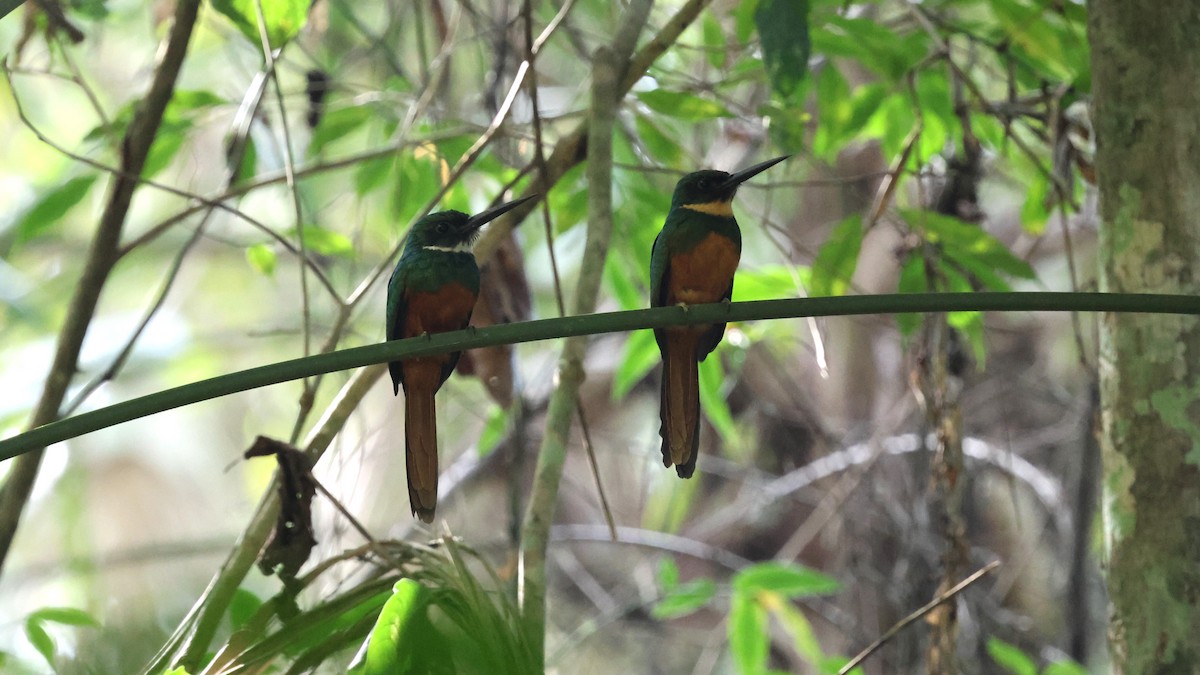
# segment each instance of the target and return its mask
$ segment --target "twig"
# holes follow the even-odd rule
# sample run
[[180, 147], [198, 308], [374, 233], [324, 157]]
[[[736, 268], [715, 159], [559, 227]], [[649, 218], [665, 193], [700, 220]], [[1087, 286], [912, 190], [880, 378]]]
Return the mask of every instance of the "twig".
[[906, 617], [900, 621], [839, 669], [838, 675], [845, 675], [856, 667], [898, 633], [933, 610], [940, 605], [952, 599], [958, 594], [998, 567], [1002, 563], [996, 559], [936, 597], [930, 602]]

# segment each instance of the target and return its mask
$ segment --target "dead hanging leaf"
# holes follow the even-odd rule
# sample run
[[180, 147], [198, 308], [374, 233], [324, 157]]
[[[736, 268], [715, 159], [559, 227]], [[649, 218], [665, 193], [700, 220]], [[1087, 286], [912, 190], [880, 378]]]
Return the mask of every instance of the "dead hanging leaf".
[[311, 504], [316, 491], [316, 482], [312, 475], [312, 466], [308, 457], [300, 450], [286, 443], [260, 435], [244, 454], [245, 458], [275, 455], [278, 463], [280, 510], [275, 527], [259, 555], [258, 566], [265, 575], [276, 573], [284, 580], [294, 579], [296, 574], [307, 560], [316, 541], [312, 525]]
[[[493, 256], [481, 269], [481, 291], [472, 316], [471, 326], [482, 327], [528, 320], [531, 312], [531, 295], [527, 278], [525, 274], [523, 256], [512, 232], [500, 243]], [[491, 396], [502, 408], [509, 408], [513, 398], [512, 345], [504, 345], [465, 351], [456, 368], [460, 374], [480, 377]]]

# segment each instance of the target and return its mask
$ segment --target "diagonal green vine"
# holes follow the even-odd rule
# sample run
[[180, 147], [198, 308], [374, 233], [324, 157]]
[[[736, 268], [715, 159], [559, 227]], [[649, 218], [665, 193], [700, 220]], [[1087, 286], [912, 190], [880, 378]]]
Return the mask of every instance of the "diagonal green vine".
[[830, 316], [963, 311], [1078, 311], [1200, 315], [1200, 297], [1181, 295], [1055, 292], [982, 292], [966, 293], [891, 294], [787, 299], [648, 309], [580, 315], [493, 326], [370, 345], [284, 361], [195, 382], [56, 421], [0, 441], [0, 461], [111, 426], [172, 409], [231, 394], [316, 375], [400, 359], [482, 347], [576, 336], [706, 323]]

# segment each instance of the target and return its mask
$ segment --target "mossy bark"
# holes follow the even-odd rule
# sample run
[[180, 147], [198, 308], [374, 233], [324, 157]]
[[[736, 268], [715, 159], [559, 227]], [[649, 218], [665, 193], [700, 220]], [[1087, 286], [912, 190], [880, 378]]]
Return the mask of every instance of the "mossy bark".
[[[1101, 324], [1101, 383], [1105, 485], [1105, 549], [1111, 602], [1110, 641], [1116, 673], [1200, 673], [1200, 473], [1200, 318], [1108, 313]], [[1200, 4], [1192, 0], [1165, 0], [1149, 5], [1131, 0], [1094, 0], [1089, 3], [1089, 33], [1093, 70], [1093, 113], [1097, 142], [1096, 162], [1101, 200], [1101, 289], [1116, 292], [1156, 292], [1200, 295]]]

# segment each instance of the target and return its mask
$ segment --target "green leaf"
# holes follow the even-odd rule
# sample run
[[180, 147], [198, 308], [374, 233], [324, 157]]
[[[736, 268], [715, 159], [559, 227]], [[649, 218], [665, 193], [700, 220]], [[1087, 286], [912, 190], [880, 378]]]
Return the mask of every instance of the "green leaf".
[[683, 155], [682, 149], [679, 142], [669, 137], [646, 115], [636, 114], [635, 119], [635, 128], [642, 143], [652, 158], [664, 165], [671, 166], [678, 165]]
[[989, 654], [996, 663], [1007, 670], [1012, 675], [1037, 675], [1037, 668], [1033, 660], [1018, 648], [997, 638], [990, 638], [987, 643], [987, 650]]
[[353, 252], [353, 245], [350, 239], [343, 234], [324, 229], [315, 225], [307, 225], [302, 228], [302, 235], [306, 249], [320, 255], [333, 256], [344, 256]]
[[508, 424], [508, 414], [504, 408], [495, 405], [481, 432], [477, 445], [479, 456], [485, 456], [491, 452], [504, 437]]
[[[899, 293], [921, 293], [928, 292], [928, 282], [923, 258], [918, 251], [908, 256], [902, 267], [897, 289]], [[913, 335], [920, 324], [922, 315], [913, 313], [902, 313], [894, 316], [903, 339], [907, 340]]]
[[20, 219], [16, 226], [16, 242], [21, 243], [28, 241], [47, 231], [52, 225], [60, 220], [86, 196], [97, 179], [95, 174], [71, 179], [41, 196]]
[[147, 154], [141, 175], [146, 178], [152, 178], [169, 166], [182, 147], [192, 126], [191, 120], [180, 120], [169, 122], [164, 120]]
[[831, 594], [839, 590], [842, 586], [836, 579], [817, 571], [798, 564], [778, 562], [766, 562], [747, 567], [735, 574], [732, 585], [736, 593], [749, 593], [761, 590], [774, 592], [788, 598], [809, 597]]
[[813, 666], [819, 666], [825, 660], [824, 653], [814, 633], [810, 622], [799, 608], [785, 601], [780, 601], [768, 604], [770, 613], [777, 617], [779, 621], [791, 636], [795, 650], [799, 654]]
[[328, 145], [338, 140], [354, 131], [374, 117], [371, 106], [361, 105], [330, 110], [322, 117], [320, 122], [314, 131], [308, 147], [308, 152], [310, 156], [318, 155]]
[[420, 670], [423, 652], [428, 648], [430, 640], [438, 640], [428, 616], [428, 607], [432, 598], [432, 592], [417, 581], [405, 578], [397, 582], [392, 595], [384, 605], [368, 639], [367, 647], [361, 661], [352, 664], [349, 672], [370, 675], [393, 673], [428, 672]]
[[715, 596], [717, 588], [715, 582], [710, 579], [696, 579], [680, 585], [668, 591], [663, 598], [654, 605], [651, 612], [654, 617], [661, 620], [676, 618], [690, 614], [708, 605]]
[[51, 622], [66, 625], [86, 627], [100, 627], [100, 623], [88, 613], [81, 609], [65, 607], [49, 607], [36, 610], [29, 616], [29, 620], [40, 622]]
[[246, 258], [251, 266], [264, 275], [268, 276], [272, 276], [276, 266], [277, 257], [272, 247], [266, 244], [257, 244], [246, 248]]
[[[261, 6], [268, 37], [272, 49], [277, 49], [297, 34], [306, 23], [309, 0], [261, 0]], [[261, 42], [256, 5], [257, 0], [212, 0], [212, 7], [228, 18], [254, 46], [260, 46]]]
[[861, 246], [863, 233], [860, 215], [851, 215], [835, 226], [825, 243], [821, 246], [813, 263], [809, 291], [812, 296], [835, 296], [845, 294], [855, 270]]
[[981, 227], [952, 217], [929, 211], [913, 209], [898, 209], [902, 216], [909, 225], [923, 232], [927, 240], [939, 244], [944, 253], [978, 275], [989, 286], [1002, 291], [1006, 285], [994, 273], [1001, 272], [1017, 278], [1036, 279], [1036, 273], [1028, 263], [1018, 258], [1006, 247]]
[[704, 413], [723, 440], [733, 440], [739, 436], [730, 410], [724, 396], [725, 373], [724, 368], [717, 353], [713, 353], [704, 361], [699, 363], [699, 393]]
[[354, 173], [355, 192], [360, 197], [380, 186], [390, 174], [396, 164], [394, 153], [365, 160], [359, 164]]
[[795, 93], [805, 76], [811, 48], [808, 23], [809, 13], [809, 0], [760, 0], [754, 15], [761, 42], [763, 56], [773, 89], [786, 98]]
[[696, 121], [717, 118], [729, 118], [734, 116], [725, 106], [715, 101], [686, 92], [672, 91], [659, 89], [636, 93], [637, 98], [645, 105], [652, 110], [666, 116], [691, 121]]
[[799, 277], [803, 276], [803, 268], [781, 265], [768, 265], [749, 270], [739, 270], [736, 277], [734, 299], [738, 301], [777, 299], [797, 296]]
[[237, 588], [230, 600], [229, 609], [230, 624], [234, 630], [239, 630], [245, 627], [262, 605], [262, 600], [252, 592], [243, 588]]
[[625, 344], [620, 362], [613, 377], [612, 390], [612, 396], [614, 401], [622, 399], [659, 361], [661, 356], [652, 331], [648, 330], [632, 332]]
[[56, 646], [54, 640], [41, 624], [40, 622], [31, 617], [25, 621], [25, 630], [26, 636], [29, 641], [34, 647], [45, 659], [52, 669], [56, 670], [55, 663]]
[[701, 26], [706, 55], [710, 65], [716, 68], [723, 68], [728, 57], [728, 42], [724, 35], [720, 24], [712, 12], [705, 12], [702, 17]]
[[738, 672], [744, 675], [755, 675], [765, 672], [769, 647], [767, 632], [767, 614], [765, 609], [751, 596], [738, 592], [733, 595], [727, 625], [730, 650]]
[[664, 556], [660, 561], [658, 572], [658, 581], [664, 592], [668, 593], [676, 588], [679, 583], [679, 571], [677, 566], [672, 558]]

